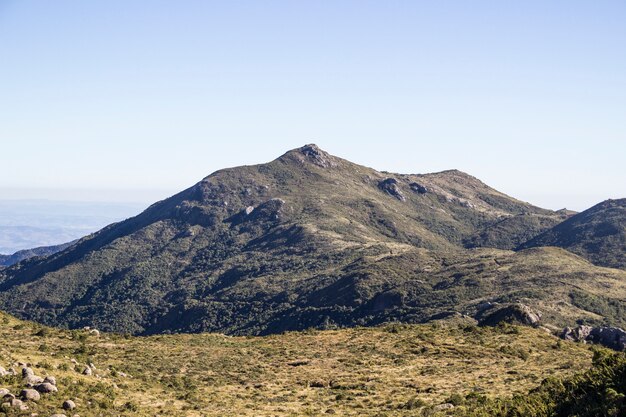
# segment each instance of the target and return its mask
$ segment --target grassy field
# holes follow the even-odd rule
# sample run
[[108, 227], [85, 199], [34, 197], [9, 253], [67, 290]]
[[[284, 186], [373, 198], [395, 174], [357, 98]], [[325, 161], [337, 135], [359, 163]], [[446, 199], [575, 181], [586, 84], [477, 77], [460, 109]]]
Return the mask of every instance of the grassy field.
[[[95, 416], [297, 416], [316, 415], [371, 416], [427, 415], [438, 405], [451, 402], [457, 405], [455, 412], [460, 411], [467, 396], [507, 397], [527, 392], [546, 378], [566, 376], [590, 368], [593, 353], [589, 346], [560, 341], [542, 330], [522, 327], [481, 328], [462, 323], [442, 322], [425, 325], [406, 325], [392, 324], [374, 328], [295, 332], [264, 337], [231, 337], [217, 334], [165, 335], [146, 337], [128, 337], [110, 334], [93, 335], [86, 331], [65, 331], [47, 328], [2, 314], [0, 318], [0, 365], [7, 369], [17, 362], [29, 363], [38, 376], [54, 375], [58, 381], [59, 392], [43, 395], [39, 403], [28, 403], [30, 409], [23, 415], [47, 416], [60, 411], [65, 399], [74, 400], [78, 407], [66, 415]], [[19, 392], [22, 386], [21, 378], [7, 376], [0, 379], [0, 387]], [[96, 365], [91, 376], [82, 375], [88, 363]], [[20, 415], [10, 409], [6, 415]]]

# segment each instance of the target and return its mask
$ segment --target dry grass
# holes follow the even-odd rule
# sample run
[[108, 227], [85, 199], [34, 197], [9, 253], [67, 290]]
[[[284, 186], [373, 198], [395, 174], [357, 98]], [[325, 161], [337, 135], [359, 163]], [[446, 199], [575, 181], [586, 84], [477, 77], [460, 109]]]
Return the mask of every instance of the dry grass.
[[[59, 380], [59, 392], [46, 397], [29, 411], [44, 416], [58, 411], [64, 399], [73, 398], [80, 407], [76, 410], [81, 416], [133, 415], [138, 416], [294, 416], [331, 414], [343, 416], [383, 416], [414, 415], [420, 406], [441, 404], [453, 395], [477, 392], [491, 396], [506, 396], [527, 391], [549, 376], [562, 376], [590, 367], [592, 353], [586, 346], [562, 342], [542, 330], [518, 327], [482, 328], [456, 323], [438, 323], [426, 325], [388, 325], [383, 327], [291, 333], [265, 337], [231, 337], [215, 334], [183, 335], [165, 335], [141, 338], [112, 335], [88, 336], [86, 332], [53, 330], [2, 316], [4, 323], [0, 328], [0, 365], [6, 367], [17, 361], [32, 363], [38, 375], [55, 375]], [[92, 362], [98, 367], [94, 376], [81, 376], [82, 364]], [[0, 388], [18, 389], [19, 380], [0, 378]], [[76, 368], [71, 359], [77, 360], [81, 365]]]

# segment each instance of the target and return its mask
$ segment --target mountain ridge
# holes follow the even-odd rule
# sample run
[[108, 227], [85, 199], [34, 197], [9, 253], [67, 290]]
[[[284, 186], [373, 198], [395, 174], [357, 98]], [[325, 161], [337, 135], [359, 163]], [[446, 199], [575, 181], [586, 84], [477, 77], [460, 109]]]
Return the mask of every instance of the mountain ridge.
[[[602, 270], [565, 251], [554, 249], [530, 249], [516, 253], [510, 250], [566, 219], [569, 214], [542, 209], [510, 197], [455, 169], [432, 174], [392, 174], [361, 166], [329, 154], [314, 145], [304, 145], [268, 163], [219, 170], [172, 197], [156, 203], [137, 216], [109, 226], [50, 257], [26, 261], [0, 272], [0, 307], [23, 318], [73, 328], [92, 324], [102, 329], [139, 334], [214, 331], [235, 334], [262, 334], [316, 327], [370, 325], [396, 320], [421, 323], [441, 314], [472, 314], [482, 301], [524, 301], [546, 310], [544, 315], [558, 325], [572, 324], [579, 319], [597, 322], [608, 316], [618, 325], [626, 319], [609, 308], [625, 292], [624, 272]], [[607, 296], [601, 288], [612, 288], [615, 295]]]

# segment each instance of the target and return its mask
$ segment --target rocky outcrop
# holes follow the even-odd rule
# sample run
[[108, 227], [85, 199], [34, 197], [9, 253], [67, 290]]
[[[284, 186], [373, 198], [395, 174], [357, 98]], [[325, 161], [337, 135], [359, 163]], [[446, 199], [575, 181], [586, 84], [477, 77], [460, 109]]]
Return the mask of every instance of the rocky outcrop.
[[314, 164], [323, 168], [328, 168], [336, 166], [336, 164], [330, 155], [324, 151], [320, 149], [317, 145], [313, 144], [309, 144], [300, 148], [300, 153], [304, 155], [308, 161]]
[[410, 186], [411, 190], [419, 194], [425, 194], [429, 191], [427, 187], [420, 184], [416, 182], [414, 182], [410, 184]]
[[541, 313], [524, 304], [518, 303], [513, 304], [501, 305], [494, 305], [479, 312], [477, 316], [480, 326], [495, 326], [501, 323], [519, 324], [537, 327], [540, 325], [541, 319]]
[[626, 350], [626, 331], [620, 328], [612, 327], [598, 327], [584, 326], [585, 325], [574, 328], [565, 327], [560, 335], [562, 339], [585, 343], [589, 342], [597, 344], [619, 351], [623, 351]]
[[407, 201], [400, 189], [398, 180], [394, 178], [387, 178], [379, 182], [378, 187], [383, 191], [396, 198], [401, 201]]

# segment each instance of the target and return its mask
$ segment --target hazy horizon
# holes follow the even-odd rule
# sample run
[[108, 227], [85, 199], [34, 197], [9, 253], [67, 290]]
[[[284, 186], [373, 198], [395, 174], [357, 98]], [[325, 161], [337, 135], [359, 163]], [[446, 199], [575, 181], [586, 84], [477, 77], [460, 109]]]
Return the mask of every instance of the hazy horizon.
[[381, 170], [403, 173], [426, 173], [458, 168], [511, 196], [545, 208], [583, 210], [605, 199], [626, 197], [626, 170], [622, 161], [626, 151], [626, 53], [626, 2], [612, 1], [592, 4], [578, 1], [528, 2], [521, 4], [478, 2], [389, 3], [345, 1], [328, 3], [256, 2], [231, 3], [190, 1], [180, 2], [38, 2], [26, 0], [0, 2], [0, 52], [5, 60], [0, 69], [0, 199], [18, 198], [153, 202], [190, 186], [220, 168], [267, 162], [287, 151], [313, 141], [332, 154]]

